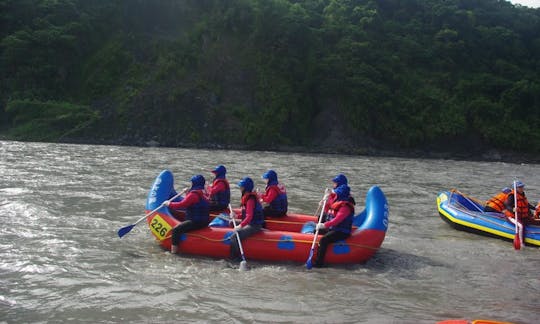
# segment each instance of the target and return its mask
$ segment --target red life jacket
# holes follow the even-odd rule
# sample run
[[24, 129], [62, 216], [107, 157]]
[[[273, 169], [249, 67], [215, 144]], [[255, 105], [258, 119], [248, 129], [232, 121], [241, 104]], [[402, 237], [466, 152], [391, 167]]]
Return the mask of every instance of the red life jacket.
[[207, 199], [204, 195], [203, 190], [192, 190], [188, 193], [190, 194], [192, 193], [197, 195], [199, 198], [198, 202], [186, 208], [186, 220], [191, 220], [197, 222], [209, 222], [209, 207]]
[[274, 210], [286, 213], [288, 209], [288, 200], [286, 191], [285, 186], [280, 183], [276, 185], [269, 185], [266, 187], [266, 191], [265, 195], [266, 195], [271, 191], [269, 190], [273, 190], [277, 191], [277, 195], [276, 197], [273, 201], [269, 202], [269, 204]]
[[210, 196], [210, 201], [218, 205], [226, 207], [230, 202], [230, 191], [229, 182], [225, 179], [220, 178], [216, 178], [213, 182], [212, 186], [216, 186], [220, 182], [224, 184], [225, 188], [225, 190], [216, 193]]
[[242, 219], [245, 219], [246, 215], [246, 211], [247, 203], [249, 199], [254, 199], [255, 203], [255, 207], [253, 213], [253, 217], [251, 221], [251, 224], [264, 224], [264, 217], [263, 210], [262, 206], [259, 201], [256, 193], [252, 192], [249, 192], [244, 194], [241, 198], [241, 203]]
[[351, 202], [347, 201], [337, 201], [332, 204], [329, 211], [329, 216], [328, 220], [332, 220], [338, 212], [342, 207], [347, 206], [350, 208], [350, 212], [348, 216], [340, 223], [330, 228], [331, 230], [335, 230], [340, 231], [346, 233], [351, 233], [352, 229], [352, 225], [354, 216], [354, 206]]

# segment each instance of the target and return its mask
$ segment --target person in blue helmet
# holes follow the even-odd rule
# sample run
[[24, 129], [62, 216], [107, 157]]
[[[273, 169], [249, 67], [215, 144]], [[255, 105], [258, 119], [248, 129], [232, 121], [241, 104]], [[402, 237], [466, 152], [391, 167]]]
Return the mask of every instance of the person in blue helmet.
[[173, 210], [180, 209], [186, 209], [185, 220], [175, 227], [172, 231], [172, 238], [171, 253], [178, 253], [178, 246], [182, 234], [194, 230], [206, 227], [209, 223], [209, 203], [204, 193], [205, 179], [202, 175], [196, 175], [191, 178], [192, 185], [185, 197], [182, 201], [176, 202], [171, 202], [167, 201], [163, 204]]
[[[253, 190], [254, 186], [254, 182], [250, 177], [245, 177], [238, 182], [238, 186], [241, 192], [241, 218], [240, 222], [234, 229], [238, 234], [241, 240], [253, 235], [262, 230], [264, 223], [264, 218], [262, 206], [258, 200], [257, 195]], [[231, 247], [230, 254], [232, 259], [238, 258], [240, 254], [238, 239], [236, 235], [232, 235], [231, 238]]]
[[336, 200], [330, 206], [328, 216], [328, 220], [325, 222], [318, 223], [316, 229], [325, 234], [320, 240], [316, 260], [313, 266], [316, 267], [322, 267], [324, 263], [324, 259], [327, 251], [328, 245], [337, 241], [344, 240], [350, 236], [352, 231], [352, 226], [354, 215], [354, 206], [350, 199], [350, 189], [347, 184], [343, 184], [333, 190], [336, 195]]
[[[342, 173], [336, 175], [332, 180], [333, 187], [331, 193], [324, 197], [319, 204], [322, 206], [325, 198], [327, 200], [324, 208], [323, 215], [323, 222], [327, 219], [328, 215], [328, 211], [330, 207], [333, 203], [337, 201], [337, 196], [334, 191], [337, 188], [342, 185], [348, 185], [348, 180], [346, 176]], [[352, 204], [355, 205], [355, 201], [353, 197], [351, 196], [350, 195], [349, 199]]]
[[[508, 218], [515, 218], [515, 214], [517, 213], [518, 219], [521, 222], [525, 224], [536, 224], [537, 223], [533, 216], [536, 207], [529, 203], [524, 191], [525, 185], [522, 181], [516, 181], [515, 183], [516, 189], [516, 193], [512, 187], [512, 191], [508, 194], [505, 204], [505, 208], [504, 213]], [[515, 205], [515, 201], [517, 201], [517, 206]]]
[[286, 190], [284, 186], [280, 183], [278, 181], [277, 173], [273, 170], [269, 170], [264, 173], [262, 177], [266, 182], [266, 186], [265, 193], [261, 195], [261, 202], [266, 204], [263, 209], [264, 216], [282, 217], [286, 215], [288, 207], [288, 202]]
[[226, 178], [226, 173], [227, 171], [224, 165], [219, 165], [211, 171], [215, 176], [212, 184], [208, 186], [207, 191], [210, 203], [210, 212], [219, 212], [227, 209], [230, 202], [230, 188], [228, 180]]

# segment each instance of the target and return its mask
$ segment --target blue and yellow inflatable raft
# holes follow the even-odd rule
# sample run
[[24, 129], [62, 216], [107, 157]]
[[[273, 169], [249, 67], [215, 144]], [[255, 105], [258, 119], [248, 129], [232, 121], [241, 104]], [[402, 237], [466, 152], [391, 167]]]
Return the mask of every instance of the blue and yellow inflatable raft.
[[[478, 200], [470, 197], [454, 189], [453, 190], [440, 192], [437, 197], [437, 205], [440, 217], [446, 222], [456, 229], [486, 236], [495, 237], [510, 241], [514, 240], [515, 232], [515, 224], [509, 221], [503, 213], [483, 212], [484, 202]], [[540, 246], [540, 227], [533, 225], [525, 225], [524, 230], [523, 239], [525, 244], [533, 246]]]

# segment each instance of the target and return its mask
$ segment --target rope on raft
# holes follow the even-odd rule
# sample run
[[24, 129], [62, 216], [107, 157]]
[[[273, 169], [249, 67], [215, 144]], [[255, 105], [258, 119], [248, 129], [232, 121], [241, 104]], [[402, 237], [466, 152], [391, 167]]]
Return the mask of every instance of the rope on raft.
[[[280, 242], [288, 242], [299, 243], [312, 244], [311, 240], [301, 240], [287, 239], [283, 240], [275, 239], [270, 239], [250, 238], [251, 240], [260, 241], [279, 243]], [[347, 243], [337, 242], [332, 245], [344, 246], [348, 246], [361, 248], [373, 250], [378, 250], [378, 248], [361, 244], [353, 243]], [[231, 239], [228, 238], [226, 239], [214, 239], [207, 237], [203, 235], [192, 233], [185, 233], [186, 235], [203, 239], [213, 242], [225, 242]], [[169, 235], [161, 240], [165, 240], [171, 238], [171, 235]]]

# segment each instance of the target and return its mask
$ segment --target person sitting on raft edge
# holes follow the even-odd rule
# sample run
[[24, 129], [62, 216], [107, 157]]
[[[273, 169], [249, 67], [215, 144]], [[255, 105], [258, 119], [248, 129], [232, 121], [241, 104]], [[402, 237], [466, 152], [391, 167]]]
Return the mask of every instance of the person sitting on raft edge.
[[230, 186], [228, 181], [226, 178], [226, 173], [227, 171], [224, 165], [219, 165], [211, 171], [215, 176], [215, 177], [211, 185], [207, 187], [208, 198], [210, 203], [209, 208], [210, 212], [218, 212], [223, 211], [227, 209], [230, 202]]
[[171, 253], [175, 254], [178, 253], [178, 246], [182, 234], [194, 230], [208, 226], [210, 220], [209, 213], [209, 203], [204, 193], [205, 179], [202, 175], [196, 175], [191, 178], [192, 185], [184, 199], [178, 202], [173, 202], [165, 201], [164, 205], [174, 210], [179, 209], [186, 209], [185, 220], [178, 225], [172, 230], [171, 247]]
[[[505, 203], [505, 207], [504, 214], [509, 218], [514, 218], [517, 211], [518, 220], [522, 223], [527, 225], [530, 224], [540, 224], [540, 223], [535, 220], [533, 216], [533, 212], [536, 207], [529, 203], [525, 194], [524, 190], [525, 184], [521, 181], [517, 181], [515, 184], [517, 193], [512, 190], [509, 194]], [[516, 199], [517, 201], [517, 206], [514, 206]], [[517, 194], [517, 198], [513, 197]]]
[[[249, 177], [245, 177], [239, 181], [238, 186], [241, 192], [241, 220], [240, 224], [235, 226], [234, 231], [236, 231], [241, 240], [253, 235], [262, 230], [264, 223], [264, 218], [261, 204], [260, 203], [257, 198], [257, 194], [253, 192], [254, 184], [253, 180]], [[239, 244], [237, 235], [233, 234], [230, 238], [231, 242], [230, 253], [231, 259], [234, 260], [238, 258], [240, 254]]]
[[268, 204], [263, 208], [263, 213], [265, 217], [269, 216], [276, 217], [281, 217], [286, 215], [288, 208], [288, 200], [286, 190], [283, 184], [279, 183], [277, 173], [273, 170], [269, 170], [263, 174], [262, 177], [266, 182], [266, 188], [265, 192], [261, 197], [261, 202]]
[[[322, 206], [324, 202], [325, 199], [327, 199], [323, 213], [323, 217], [322, 222], [326, 221], [326, 220], [328, 216], [328, 211], [331, 205], [337, 200], [337, 196], [334, 191], [337, 188], [342, 185], [347, 185], [348, 187], [348, 180], [346, 176], [342, 173], [341, 173], [337, 175], [331, 180], [332, 182], [332, 189], [331, 193], [327, 194], [319, 203], [320, 206]], [[353, 197], [349, 195], [349, 200], [354, 206], [356, 203]]]
[[484, 207], [484, 212], [496, 212], [501, 213], [504, 211], [505, 207], [505, 203], [507, 200], [508, 196], [512, 191], [509, 187], [505, 187], [498, 193], [489, 199], [486, 203]]
[[350, 200], [350, 188], [346, 185], [342, 185], [333, 190], [336, 195], [336, 200], [330, 207], [327, 221], [323, 223], [322, 222], [317, 224], [316, 229], [325, 234], [320, 240], [315, 263], [312, 265], [315, 267], [323, 267], [326, 252], [329, 244], [348, 238], [351, 234], [354, 215], [354, 206]]

